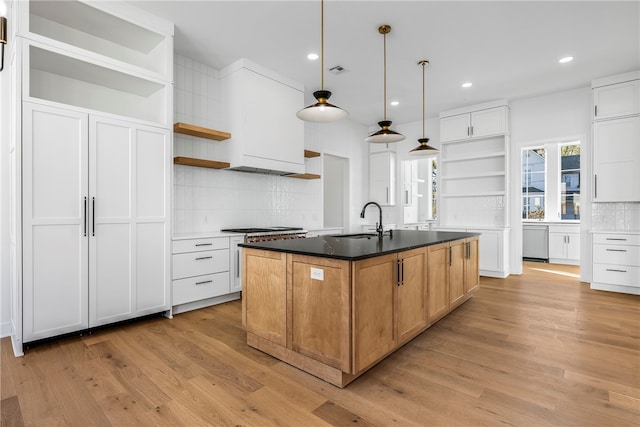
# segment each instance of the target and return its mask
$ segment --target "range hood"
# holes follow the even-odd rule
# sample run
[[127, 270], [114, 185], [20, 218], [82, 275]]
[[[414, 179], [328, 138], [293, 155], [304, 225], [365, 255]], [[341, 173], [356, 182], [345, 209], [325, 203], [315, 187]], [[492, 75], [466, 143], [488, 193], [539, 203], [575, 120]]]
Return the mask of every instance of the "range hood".
[[288, 78], [245, 59], [241, 59], [220, 71], [222, 100], [223, 121], [232, 136], [225, 144], [230, 165], [229, 170], [276, 175], [303, 174], [305, 170], [304, 155], [304, 123], [296, 117], [296, 112], [304, 106], [304, 86]]

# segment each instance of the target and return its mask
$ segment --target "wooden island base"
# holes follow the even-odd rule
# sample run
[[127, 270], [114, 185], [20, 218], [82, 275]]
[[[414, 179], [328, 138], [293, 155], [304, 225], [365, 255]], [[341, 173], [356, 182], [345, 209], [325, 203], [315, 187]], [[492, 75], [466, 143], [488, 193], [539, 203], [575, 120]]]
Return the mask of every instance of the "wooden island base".
[[243, 325], [247, 332], [247, 344], [334, 385], [342, 388], [470, 298], [479, 285], [478, 236], [353, 261], [244, 247], [243, 254]]

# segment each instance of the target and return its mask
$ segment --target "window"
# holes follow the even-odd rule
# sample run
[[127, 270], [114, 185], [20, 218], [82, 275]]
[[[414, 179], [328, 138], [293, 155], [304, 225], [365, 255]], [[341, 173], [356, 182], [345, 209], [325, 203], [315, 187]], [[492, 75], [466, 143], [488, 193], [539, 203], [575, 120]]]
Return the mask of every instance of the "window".
[[560, 176], [561, 220], [573, 220], [580, 219], [580, 144], [565, 144], [560, 146], [560, 153], [561, 157], [560, 168]]
[[523, 148], [522, 153], [522, 219], [527, 220], [580, 220], [580, 141], [547, 143], [543, 146]]
[[546, 167], [546, 148], [529, 148], [522, 151], [522, 219], [545, 219]]

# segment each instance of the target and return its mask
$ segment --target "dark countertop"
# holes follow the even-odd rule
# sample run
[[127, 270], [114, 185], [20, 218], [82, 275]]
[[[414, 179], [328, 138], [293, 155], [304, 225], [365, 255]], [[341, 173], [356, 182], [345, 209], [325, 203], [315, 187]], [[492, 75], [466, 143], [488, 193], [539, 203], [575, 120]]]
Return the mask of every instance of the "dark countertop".
[[238, 246], [243, 247], [312, 256], [353, 261], [374, 257], [466, 238], [479, 235], [479, 233], [432, 231], [393, 230], [393, 236], [389, 237], [387, 232], [381, 241], [376, 235], [369, 238], [340, 238], [329, 235], [300, 239], [250, 243], [243, 243]]

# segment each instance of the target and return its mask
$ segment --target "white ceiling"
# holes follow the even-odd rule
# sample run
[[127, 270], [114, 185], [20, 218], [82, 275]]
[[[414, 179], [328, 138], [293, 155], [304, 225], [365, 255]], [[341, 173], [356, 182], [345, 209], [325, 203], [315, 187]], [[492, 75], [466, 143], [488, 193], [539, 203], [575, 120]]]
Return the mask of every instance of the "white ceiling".
[[[331, 102], [347, 110], [352, 120], [370, 126], [383, 118], [383, 37], [377, 30], [382, 23], [392, 25], [392, 31], [387, 37], [387, 101], [398, 100], [401, 105], [388, 108], [387, 115], [395, 124], [421, 120], [421, 94], [422, 70], [417, 60], [427, 59], [426, 90], [427, 116], [432, 117], [445, 110], [502, 98], [512, 99], [532, 96], [589, 85], [592, 79], [640, 68], [640, 1], [367, 1], [326, 0], [325, 5], [325, 69], [340, 65], [347, 70], [337, 76], [325, 70], [325, 88], [333, 92]], [[306, 59], [307, 53], [320, 51], [320, 0], [279, 1], [163, 1], [133, 1], [131, 3], [175, 23], [175, 52], [219, 69], [244, 57], [305, 84], [307, 105], [313, 101], [312, 92], [320, 87], [320, 62]], [[559, 64], [558, 60], [568, 54], [576, 58], [568, 64]], [[466, 81], [474, 82], [470, 89], [462, 89], [461, 84]]]

